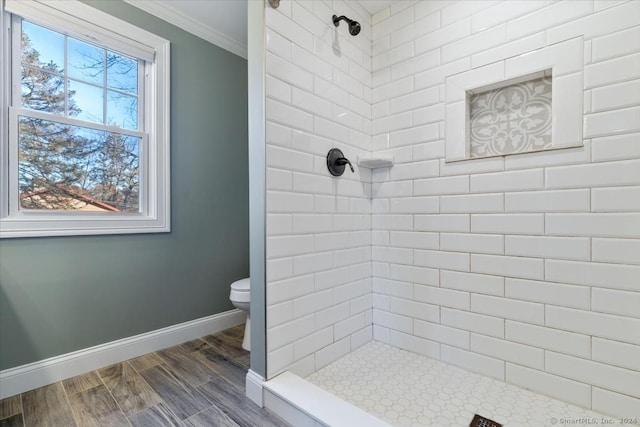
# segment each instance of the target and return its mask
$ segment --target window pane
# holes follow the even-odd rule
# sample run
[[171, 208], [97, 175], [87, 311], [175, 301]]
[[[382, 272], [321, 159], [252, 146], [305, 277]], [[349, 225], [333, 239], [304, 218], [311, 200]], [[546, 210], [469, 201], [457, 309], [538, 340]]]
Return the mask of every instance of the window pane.
[[56, 114], [64, 115], [65, 111], [64, 106], [64, 81], [62, 77], [54, 74], [45, 72], [39, 69], [26, 66], [22, 66], [21, 73], [21, 84], [22, 106], [25, 108]]
[[138, 126], [137, 120], [138, 116], [138, 112], [137, 97], [129, 96], [118, 92], [108, 91], [107, 96], [107, 124], [116, 125], [128, 129], [137, 130]]
[[104, 62], [105, 50], [72, 38], [68, 38], [68, 66], [67, 73], [69, 77], [101, 85], [104, 86]]
[[64, 124], [47, 120], [21, 116], [19, 120], [19, 183], [20, 205], [21, 209], [110, 212], [139, 212], [139, 156], [140, 138]]
[[64, 35], [41, 27], [26, 21], [22, 21], [22, 63], [40, 67], [49, 71], [63, 72], [64, 64]]
[[107, 52], [107, 86], [110, 88], [128, 92], [133, 94], [137, 94], [138, 78], [138, 65], [137, 61], [121, 55], [111, 52]]
[[79, 119], [100, 123], [104, 123], [103, 112], [103, 90], [102, 88], [72, 80], [68, 80], [69, 98], [69, 115]]

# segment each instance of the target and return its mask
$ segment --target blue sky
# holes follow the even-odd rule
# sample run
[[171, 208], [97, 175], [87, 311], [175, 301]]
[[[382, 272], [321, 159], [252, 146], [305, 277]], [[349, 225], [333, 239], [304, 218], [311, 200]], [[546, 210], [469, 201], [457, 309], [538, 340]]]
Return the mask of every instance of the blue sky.
[[[67, 72], [69, 89], [75, 91], [73, 99], [82, 111], [75, 118], [101, 123], [104, 123], [104, 69], [103, 69], [105, 50], [87, 43], [68, 37], [68, 63]], [[64, 70], [64, 50], [65, 36], [61, 34], [23, 20], [23, 30], [29, 37], [32, 47], [40, 53], [40, 62], [47, 63], [53, 61], [59, 70]], [[114, 90], [106, 90], [107, 104], [107, 117], [106, 124], [112, 124], [129, 129], [138, 129], [137, 117], [138, 101], [135, 96], [130, 96]], [[116, 55], [118, 60], [115, 64], [107, 70], [107, 83], [110, 88], [117, 89], [131, 93], [135, 95], [137, 90], [137, 66], [135, 61], [127, 57], [109, 52], [110, 55]]]

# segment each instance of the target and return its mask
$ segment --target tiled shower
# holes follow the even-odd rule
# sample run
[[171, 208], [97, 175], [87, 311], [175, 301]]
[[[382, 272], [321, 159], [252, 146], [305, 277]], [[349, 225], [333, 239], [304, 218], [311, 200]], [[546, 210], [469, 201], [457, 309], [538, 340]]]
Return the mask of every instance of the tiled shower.
[[[267, 377], [289, 371], [305, 377], [374, 340], [603, 413], [623, 417], [640, 413], [640, 157], [640, 1], [398, 1], [371, 17], [357, 2], [281, 0], [278, 8], [265, 7], [267, 215]], [[452, 81], [470, 93], [519, 76], [551, 70], [553, 140], [570, 142], [530, 153], [469, 158], [464, 115], [457, 114], [467, 101], [455, 98]], [[325, 157], [330, 148], [340, 148], [357, 168], [337, 178], [328, 174]], [[344, 24], [334, 28], [331, 16], [345, 15], [361, 23], [361, 34], [352, 37]], [[357, 165], [370, 158], [391, 160], [394, 165], [370, 169]]]

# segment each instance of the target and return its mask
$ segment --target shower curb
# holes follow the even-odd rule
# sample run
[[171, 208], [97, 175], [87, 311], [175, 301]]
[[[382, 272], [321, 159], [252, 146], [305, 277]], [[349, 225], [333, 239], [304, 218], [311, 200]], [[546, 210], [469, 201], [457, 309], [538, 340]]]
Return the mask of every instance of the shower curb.
[[321, 426], [342, 427], [364, 426], [371, 427], [391, 427], [391, 425], [385, 422], [350, 403], [324, 390], [296, 375], [287, 371], [268, 381], [263, 383], [264, 395], [264, 407], [268, 409], [286, 421], [298, 427], [302, 426], [317, 427]]

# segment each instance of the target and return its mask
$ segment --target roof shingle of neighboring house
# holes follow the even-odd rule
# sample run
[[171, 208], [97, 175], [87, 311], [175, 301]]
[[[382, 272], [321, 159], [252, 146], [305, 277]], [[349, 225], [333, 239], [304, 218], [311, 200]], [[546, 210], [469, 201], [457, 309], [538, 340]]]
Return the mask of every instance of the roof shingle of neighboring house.
[[56, 209], [55, 203], [60, 201], [60, 198], [66, 199], [63, 201], [72, 208], [66, 210], [89, 211], [98, 211], [121, 212], [118, 208], [103, 202], [96, 200], [91, 197], [57, 184], [54, 188], [42, 189], [27, 193], [20, 194], [21, 200], [29, 199], [33, 203], [44, 209]]

